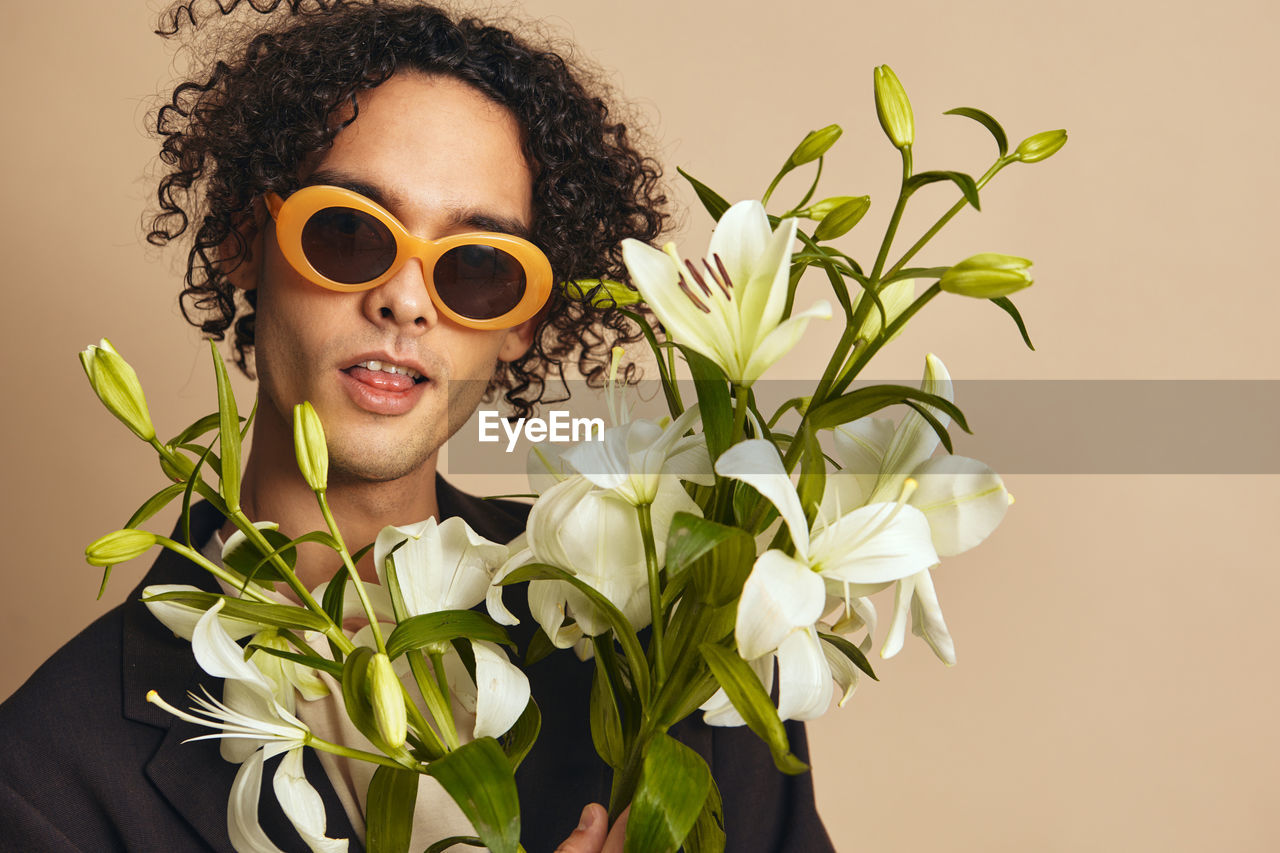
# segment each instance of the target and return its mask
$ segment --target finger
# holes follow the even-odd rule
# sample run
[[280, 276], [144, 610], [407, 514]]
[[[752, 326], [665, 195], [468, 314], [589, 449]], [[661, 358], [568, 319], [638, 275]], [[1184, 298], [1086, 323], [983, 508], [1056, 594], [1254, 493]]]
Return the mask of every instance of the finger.
[[[569, 837], [556, 849], [555, 853], [600, 853], [604, 844], [607, 828], [607, 813], [602, 805], [592, 803], [585, 807], [582, 813], [579, 825]], [[618, 852], [623, 849], [618, 847]]]
[[602, 849], [601, 853], [624, 853], [626, 828], [629, 817], [630, 805], [621, 814], [610, 831]]

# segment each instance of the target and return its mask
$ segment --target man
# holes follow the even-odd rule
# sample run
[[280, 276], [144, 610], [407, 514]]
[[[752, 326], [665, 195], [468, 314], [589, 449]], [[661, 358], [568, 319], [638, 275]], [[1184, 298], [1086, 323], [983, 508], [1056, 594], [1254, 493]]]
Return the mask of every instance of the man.
[[[346, 542], [370, 542], [384, 526], [459, 514], [482, 535], [505, 542], [520, 532], [526, 510], [508, 502], [488, 505], [455, 491], [435, 474], [439, 446], [470, 417], [488, 385], [522, 411], [538, 401], [547, 376], [572, 355], [588, 375], [598, 372], [609, 344], [598, 330], [625, 328], [613, 311], [594, 313], [554, 292], [530, 305], [544, 263], [558, 280], [623, 275], [616, 244], [625, 237], [654, 240], [664, 221], [655, 168], [556, 55], [531, 48], [506, 32], [422, 6], [349, 5], [302, 12], [292, 10], [199, 82], [184, 84], [158, 116], [168, 174], [161, 181], [151, 241], [164, 244], [194, 227], [183, 306], [208, 334], [233, 330], [238, 363], [259, 377], [259, 407], [240, 500], [250, 518], [276, 521], [287, 535], [325, 527], [293, 459], [292, 406], [309, 399], [324, 423], [330, 456], [328, 498]], [[0, 848], [20, 850], [229, 850], [225, 802], [235, 768], [220, 759], [215, 742], [181, 743], [201, 731], [144, 704], [148, 688], [175, 699], [198, 684], [220, 690], [196, 669], [189, 650], [137, 605], [135, 595], [61, 650], [0, 711], [11, 746], [0, 761]], [[526, 850], [620, 851], [625, 826], [609, 830], [598, 802], [608, 795], [609, 774], [585, 735], [590, 668], [561, 653], [529, 667], [533, 693], [543, 712], [542, 736], [518, 773]], [[724, 795], [730, 850], [830, 849], [813, 806], [809, 777], [780, 777], [764, 748], [746, 729], [715, 729], [690, 719], [673, 731], [709, 759]], [[330, 836], [358, 839], [359, 805], [340, 798], [341, 780], [309, 756], [306, 777], [322, 792]], [[261, 822], [276, 845], [304, 849], [269, 791], [261, 800]], [[194, 566], [165, 554], [142, 583], [209, 583]], [[296, 571], [309, 588], [333, 575], [324, 551], [302, 548]], [[205, 544], [234, 530], [206, 505], [196, 512], [192, 536]], [[508, 296], [468, 303], [478, 266], [486, 283], [513, 284]], [[517, 638], [526, 644], [534, 628], [525, 610]], [[466, 238], [453, 256], [450, 239], [479, 231], [497, 237]], [[792, 747], [804, 757], [803, 728], [794, 726]], [[184, 5], [171, 18], [175, 32], [191, 10]]]

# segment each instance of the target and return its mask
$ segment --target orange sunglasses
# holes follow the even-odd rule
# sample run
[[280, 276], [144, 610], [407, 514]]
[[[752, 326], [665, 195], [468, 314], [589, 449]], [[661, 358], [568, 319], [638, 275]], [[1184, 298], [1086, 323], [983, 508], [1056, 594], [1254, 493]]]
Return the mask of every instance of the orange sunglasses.
[[277, 241], [286, 260], [311, 283], [336, 291], [351, 292], [373, 289], [392, 278], [409, 259], [420, 259], [431, 298], [438, 310], [460, 325], [483, 330], [507, 329], [533, 317], [547, 301], [552, 287], [552, 272], [546, 256], [532, 243], [510, 234], [472, 232], [431, 240], [414, 236], [382, 206], [362, 195], [340, 187], [319, 185], [304, 187], [283, 200], [276, 192], [265, 195], [267, 207], [276, 222]]

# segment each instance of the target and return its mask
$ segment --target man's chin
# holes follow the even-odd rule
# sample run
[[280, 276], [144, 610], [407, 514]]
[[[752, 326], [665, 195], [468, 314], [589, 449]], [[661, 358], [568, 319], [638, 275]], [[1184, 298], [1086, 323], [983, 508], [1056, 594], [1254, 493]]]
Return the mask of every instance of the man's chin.
[[418, 447], [408, 448], [401, 446], [380, 449], [375, 446], [366, 446], [359, 448], [330, 447], [329, 480], [331, 486], [395, 482], [421, 472], [428, 466], [434, 474], [435, 446], [424, 443]]

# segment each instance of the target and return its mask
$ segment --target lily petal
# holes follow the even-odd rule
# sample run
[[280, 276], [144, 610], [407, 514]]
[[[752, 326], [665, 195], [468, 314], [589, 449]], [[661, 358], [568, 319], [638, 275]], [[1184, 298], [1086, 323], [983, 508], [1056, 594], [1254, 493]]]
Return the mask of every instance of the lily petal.
[[346, 853], [349, 842], [345, 839], [333, 839], [325, 836], [326, 818], [322, 797], [306, 779], [303, 770], [303, 749], [292, 749], [285, 754], [274, 776], [273, 786], [283, 811], [313, 853]]
[[984, 463], [966, 457], [942, 456], [929, 459], [915, 469], [912, 475], [919, 485], [908, 501], [925, 514], [931, 529], [934, 546], [940, 555], [947, 556], [961, 553], [979, 544], [998, 526], [1008, 509], [1009, 497], [1000, 476]]
[[787, 524], [799, 556], [806, 560], [809, 550], [809, 531], [798, 495], [787, 474], [777, 450], [771, 442], [763, 439], [750, 439], [734, 445], [720, 455], [715, 464], [717, 474], [744, 482], [756, 489], [777, 508]]
[[821, 647], [833, 678], [841, 690], [841, 695], [838, 701], [838, 706], [843, 707], [852, 696], [858, 686], [860, 672], [847, 656], [834, 646], [822, 640]]
[[498, 737], [508, 731], [524, 711], [530, 699], [530, 687], [528, 679], [520, 669], [511, 664], [505, 653], [495, 644], [483, 641], [472, 643], [476, 667], [476, 681], [477, 693], [474, 738]]
[[258, 810], [263, 770], [263, 754], [259, 749], [241, 765], [234, 779], [228, 804], [227, 825], [231, 845], [239, 853], [284, 853], [267, 836], [258, 819]]
[[[204, 592], [197, 587], [183, 584], [160, 584], [147, 586], [143, 591], [143, 602], [152, 615], [173, 632], [175, 636], [191, 641], [198, 620], [206, 613], [202, 609], [172, 601], [151, 601], [150, 598], [168, 592]], [[224, 629], [234, 641], [258, 632], [262, 626], [256, 623], [220, 615], [219, 619]]]
[[871, 584], [895, 580], [913, 574], [936, 564], [939, 558], [932, 544], [929, 524], [923, 513], [911, 506], [897, 503], [874, 503], [842, 516], [814, 535], [810, 556], [813, 565], [824, 577], [857, 584]]
[[939, 659], [949, 666], [955, 664], [956, 660], [953, 642], [942, 615], [930, 573], [926, 571], [918, 577], [912, 602], [912, 627], [913, 633], [925, 639]]
[[[911, 410], [904, 416], [882, 461], [881, 476], [872, 500], [894, 500], [899, 493], [906, 475], [931, 456], [941, 442], [933, 428], [917, 411]], [[951, 401], [954, 397], [951, 378], [944, 364], [934, 354], [928, 354], [921, 390]], [[950, 423], [950, 417], [936, 407], [926, 407], [944, 428]]]
[[822, 715], [829, 707], [833, 692], [832, 673], [814, 627], [810, 626], [789, 634], [778, 648], [779, 678], [779, 717], [783, 719], [810, 720]]
[[622, 241], [623, 258], [636, 288], [672, 338], [719, 362], [720, 341], [727, 337], [722, 318], [717, 317], [715, 323], [708, 324], [707, 317], [680, 288], [679, 281], [680, 276], [672, 259], [662, 252], [637, 240], [629, 238]]
[[825, 603], [825, 590], [821, 577], [805, 564], [776, 549], [759, 556], [744, 586], [738, 608], [735, 635], [740, 655], [747, 660], [753, 660], [778, 648], [787, 636], [798, 628], [811, 627], [822, 614]]
[[757, 342], [743, 371], [742, 384], [750, 384], [760, 377], [767, 369], [795, 346], [802, 337], [810, 319], [831, 319], [832, 311], [830, 304], [824, 300], [819, 300], [806, 310], [780, 323]]

